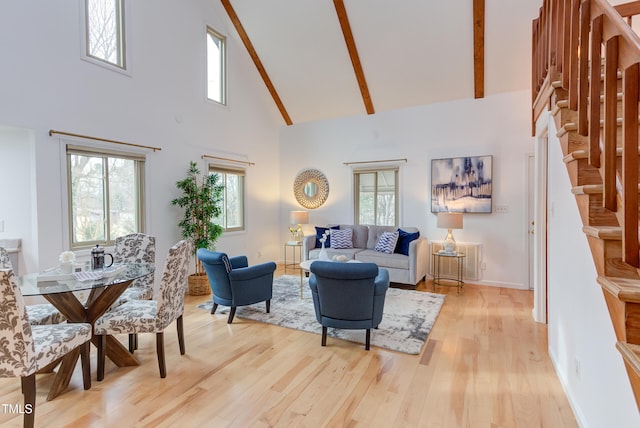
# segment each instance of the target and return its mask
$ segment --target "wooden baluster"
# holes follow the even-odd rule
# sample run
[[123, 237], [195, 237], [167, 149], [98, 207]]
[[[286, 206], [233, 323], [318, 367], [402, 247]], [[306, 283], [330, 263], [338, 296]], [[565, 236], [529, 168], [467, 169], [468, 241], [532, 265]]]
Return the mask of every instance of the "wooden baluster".
[[557, 41], [557, 50], [556, 48], [557, 58], [556, 62], [557, 66], [557, 71], [562, 74], [564, 70], [565, 46], [565, 4], [567, 0], [557, 0], [558, 10], [557, 23], [556, 27]]
[[578, 131], [580, 135], [588, 136], [588, 90], [589, 40], [590, 14], [590, 1], [586, 0], [582, 2], [580, 9], [580, 29], [579, 52], [579, 69], [578, 114]]
[[[532, 102], [534, 104], [537, 97], [539, 91], [537, 83], [538, 79], [538, 70], [537, 47], [537, 29], [538, 19], [534, 19], [532, 22], [532, 79], [531, 83], [532, 85]], [[535, 123], [534, 125], [534, 132], [535, 130]]]
[[579, 77], [578, 62], [579, 32], [580, 32], [579, 19], [579, 14], [580, 0], [571, 0], [571, 9], [570, 24], [571, 28], [570, 35], [570, 67], [569, 96], [569, 108], [574, 111], [577, 111], [578, 107], [578, 81]]
[[589, 164], [597, 168], [600, 168], [600, 133], [601, 101], [600, 102], [602, 83], [601, 84], [602, 43], [603, 17], [600, 15], [594, 19], [592, 23], [591, 42], [591, 61], [590, 76], [589, 133]]
[[571, 52], [570, 48], [571, 16], [571, 0], [564, 0], [562, 29], [563, 39], [563, 56], [562, 79], [562, 86], [565, 90], [569, 88], [570, 59], [571, 57], [570, 52]]
[[614, 36], [606, 42], [604, 88], [604, 102], [605, 106], [604, 131], [604, 164], [603, 181], [604, 179], [603, 192], [603, 203], [604, 207], [612, 211], [616, 211], [617, 207], [616, 192], [616, 149], [617, 115], [617, 79], [618, 57], [618, 36]]
[[638, 237], [638, 118], [639, 86], [639, 64], [635, 63], [623, 71], [623, 131], [622, 154], [622, 179], [623, 229], [623, 257], [625, 262], [635, 267], [640, 267], [640, 261]]
[[550, 10], [549, 31], [549, 72], [552, 80], [554, 79], [557, 72], [557, 57], [558, 45], [557, 47], [558, 39], [557, 33], [558, 17], [558, 0], [553, 0], [550, 2], [551, 12]]
[[548, 74], [549, 66], [548, 57], [549, 59], [549, 28], [550, 10], [549, 6], [550, 0], [545, 0], [543, 4], [544, 6], [543, 14], [544, 18], [542, 23], [543, 39], [543, 54], [544, 70], [544, 74], [543, 79]]

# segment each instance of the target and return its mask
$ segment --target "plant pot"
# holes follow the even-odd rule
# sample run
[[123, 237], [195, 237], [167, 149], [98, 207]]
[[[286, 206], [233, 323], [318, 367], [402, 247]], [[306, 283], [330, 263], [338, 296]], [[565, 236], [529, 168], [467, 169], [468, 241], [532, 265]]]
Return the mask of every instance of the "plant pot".
[[210, 284], [206, 272], [201, 274], [191, 274], [188, 278], [189, 294], [194, 296], [207, 295], [211, 293]]

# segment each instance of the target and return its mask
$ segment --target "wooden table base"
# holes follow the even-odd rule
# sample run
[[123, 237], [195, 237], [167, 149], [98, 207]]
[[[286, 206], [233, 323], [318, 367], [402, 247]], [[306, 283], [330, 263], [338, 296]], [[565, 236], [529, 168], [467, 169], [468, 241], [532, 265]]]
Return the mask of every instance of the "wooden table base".
[[[130, 284], [132, 280], [92, 289], [85, 305], [80, 302], [73, 292], [68, 292], [42, 295], [65, 316], [70, 323], [89, 323], [93, 326], [96, 320], [107, 311]], [[42, 369], [40, 372], [51, 372], [59, 363], [59, 368], [48, 396], [47, 400], [53, 399], [67, 388], [81, 352], [82, 347], [78, 347], [64, 357]], [[106, 356], [119, 367], [130, 366], [139, 366], [139, 361], [113, 336], [107, 336]], [[91, 385], [89, 370], [85, 379], [84, 388], [89, 389]], [[89, 363], [89, 345], [87, 344], [86, 353], [83, 357]], [[98, 340], [97, 336], [93, 336], [91, 341], [95, 346]], [[89, 364], [87, 364], [84, 370], [88, 370]]]

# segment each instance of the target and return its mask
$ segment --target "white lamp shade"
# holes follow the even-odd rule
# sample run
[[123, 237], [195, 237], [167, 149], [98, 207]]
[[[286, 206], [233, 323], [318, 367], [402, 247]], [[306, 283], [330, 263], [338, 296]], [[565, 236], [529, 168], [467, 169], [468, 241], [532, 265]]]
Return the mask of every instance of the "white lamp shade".
[[439, 212], [437, 215], [437, 227], [447, 229], [463, 229], [463, 217], [462, 213], [444, 212]]
[[290, 224], [307, 224], [308, 222], [308, 212], [306, 211], [291, 211], [290, 214]]

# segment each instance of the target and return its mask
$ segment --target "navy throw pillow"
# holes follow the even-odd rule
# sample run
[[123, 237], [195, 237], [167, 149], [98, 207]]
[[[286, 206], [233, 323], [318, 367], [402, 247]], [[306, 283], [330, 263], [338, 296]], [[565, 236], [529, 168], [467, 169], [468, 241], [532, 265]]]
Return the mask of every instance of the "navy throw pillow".
[[[319, 227], [315, 226], [316, 232], [316, 248], [321, 248], [322, 244], [320, 240], [325, 232], [330, 229], [339, 230], [339, 226], [332, 226], [331, 228], [323, 227]], [[325, 244], [325, 248], [330, 248], [330, 235], [326, 238]]]
[[409, 246], [410, 242], [419, 238], [420, 236], [420, 231], [414, 232], [408, 232], [401, 229], [397, 229], [399, 234], [396, 246], [394, 252], [406, 255], [410, 254], [409, 253]]

